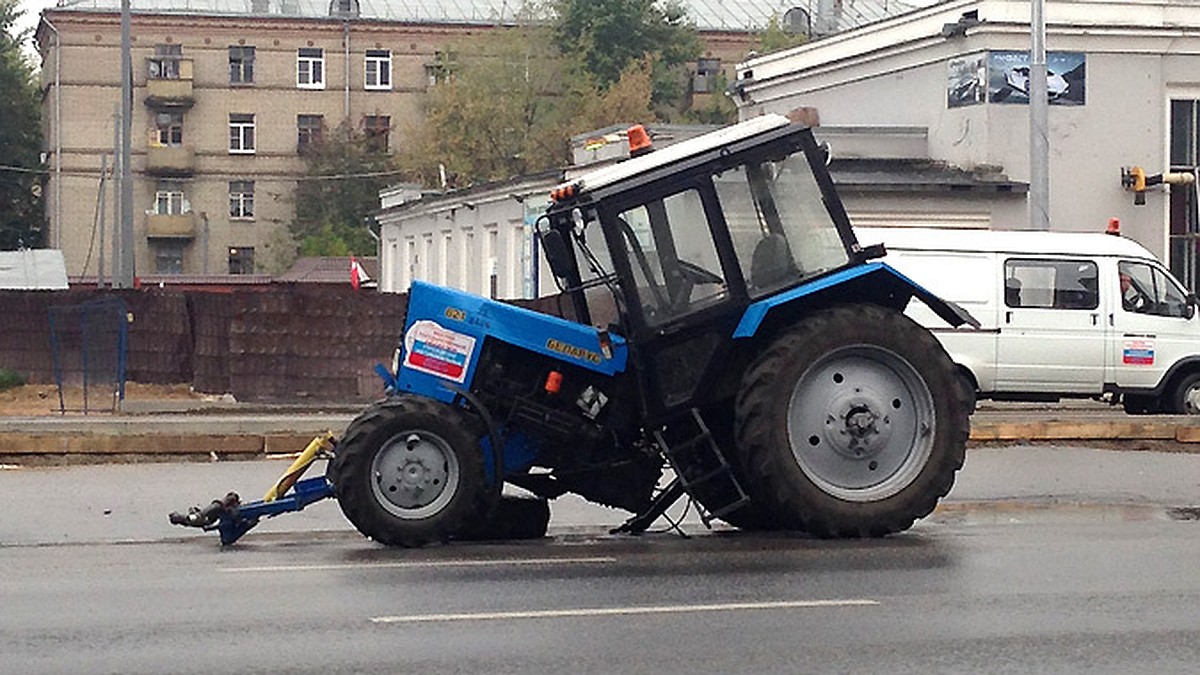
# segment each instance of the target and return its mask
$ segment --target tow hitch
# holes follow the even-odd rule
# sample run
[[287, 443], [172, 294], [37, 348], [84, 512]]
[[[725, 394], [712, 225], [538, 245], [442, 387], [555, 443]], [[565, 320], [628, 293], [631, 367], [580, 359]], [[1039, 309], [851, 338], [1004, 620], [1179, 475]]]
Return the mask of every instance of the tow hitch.
[[333, 448], [335, 438], [329, 431], [311, 441], [292, 464], [260, 500], [242, 504], [237, 493], [229, 492], [223, 499], [215, 499], [207, 507], [193, 506], [186, 513], [172, 512], [169, 516], [170, 522], [176, 525], [201, 528], [205, 531], [218, 530], [222, 546], [231, 545], [257, 524], [261, 518], [269, 518], [284, 513], [299, 511], [313, 503], [334, 496], [333, 486], [325, 476], [299, 480], [316, 459], [328, 457]]

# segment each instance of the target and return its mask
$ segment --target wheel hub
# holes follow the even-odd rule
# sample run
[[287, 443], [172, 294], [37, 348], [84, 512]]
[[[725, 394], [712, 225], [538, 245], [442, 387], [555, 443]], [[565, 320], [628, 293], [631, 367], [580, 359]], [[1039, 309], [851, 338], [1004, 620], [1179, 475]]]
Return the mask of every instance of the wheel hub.
[[457, 465], [445, 441], [436, 435], [418, 432], [408, 432], [394, 437], [381, 448], [373, 463], [374, 493], [383, 507], [401, 517], [421, 518], [441, 508], [452, 494], [446, 488], [451, 484]]
[[847, 396], [837, 397], [831, 401], [825, 424], [825, 441], [832, 450], [846, 459], [868, 461], [880, 453], [887, 445], [892, 435], [891, 420], [881, 409], [879, 397], [858, 388]]

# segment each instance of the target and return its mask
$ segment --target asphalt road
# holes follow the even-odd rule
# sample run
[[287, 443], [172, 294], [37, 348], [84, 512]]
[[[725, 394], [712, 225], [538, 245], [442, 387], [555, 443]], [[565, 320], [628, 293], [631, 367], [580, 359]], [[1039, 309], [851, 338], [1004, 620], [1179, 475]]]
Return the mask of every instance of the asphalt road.
[[397, 673], [614, 673], [917, 672], [1192, 673], [1200, 655], [1200, 574], [1200, 523], [1192, 519], [1200, 502], [1200, 455], [1029, 447], [971, 449], [953, 492], [936, 513], [901, 535], [870, 541], [821, 541], [799, 536], [709, 532], [692, 516], [683, 520], [688, 539], [668, 530], [633, 538], [606, 534], [626, 514], [568, 499], [554, 503], [550, 538], [512, 544], [458, 544], [414, 550], [384, 549], [352, 531], [333, 502], [265, 522], [232, 547], [221, 549], [214, 535], [170, 526], [165, 514], [234, 490], [256, 498], [287, 465], [280, 461], [112, 465], [0, 469], [0, 671], [16, 673]]
[[564, 673], [796, 673], [807, 672], [968, 673], [1193, 673], [1200, 658], [1200, 577], [1194, 573], [1200, 554], [1200, 522], [1058, 518], [998, 523], [936, 517], [899, 536], [869, 541], [822, 541], [793, 536], [711, 534], [685, 539], [667, 532], [638, 538], [572, 535], [516, 545], [464, 544], [410, 551], [385, 549], [346, 534], [262, 533], [227, 551], [202, 538], [129, 543], [0, 547], [4, 571], [0, 578], [0, 655], [5, 673]]

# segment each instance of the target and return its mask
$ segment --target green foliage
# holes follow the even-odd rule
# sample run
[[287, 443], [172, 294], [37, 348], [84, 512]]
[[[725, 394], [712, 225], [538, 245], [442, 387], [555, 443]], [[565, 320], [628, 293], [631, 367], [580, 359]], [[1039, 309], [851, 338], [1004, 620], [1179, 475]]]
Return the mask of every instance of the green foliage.
[[726, 125], [737, 121], [737, 108], [729, 96], [725, 93], [729, 82], [723, 72], [715, 76], [712, 92], [707, 98], [703, 105], [694, 105], [683, 115], [686, 122], [699, 124]]
[[653, 69], [649, 61], [632, 62], [609, 88], [600, 91], [578, 61], [560, 54], [553, 44], [551, 28], [531, 22], [527, 25], [498, 28], [473, 43], [474, 55], [456, 62], [452, 77], [432, 88], [420, 125], [405, 132], [406, 145], [400, 156], [400, 165], [427, 186], [440, 187], [443, 173], [450, 189], [553, 169], [569, 163], [569, 136], [616, 123], [651, 121], [654, 117], [649, 105]]
[[774, 52], [803, 44], [808, 41], [807, 36], [786, 31], [782, 26], [778, 16], [773, 16], [770, 20], [767, 27], [760, 35], [760, 47], [762, 52]]
[[661, 114], [669, 114], [669, 108], [680, 105], [686, 92], [686, 65], [701, 54], [701, 43], [695, 28], [687, 22], [686, 14], [678, 2], [672, 1], [662, 6], [654, 0], [556, 0], [555, 41], [562, 53], [578, 59], [596, 87], [603, 91], [614, 85], [631, 65], [649, 59], [652, 66], [652, 103]]
[[532, 24], [496, 29], [472, 44], [473, 54], [455, 62], [453, 76], [435, 86], [427, 99], [423, 125], [405, 134], [407, 141], [401, 164], [417, 173], [426, 185], [439, 186], [443, 170], [450, 188], [526, 174], [561, 165], [568, 158], [563, 131], [570, 124], [572, 103], [562, 95], [565, 68], [550, 45], [547, 29]]
[[23, 377], [17, 372], [13, 370], [5, 368], [0, 368], [0, 391], [4, 391], [10, 389], [22, 386], [26, 383]]
[[306, 153], [307, 173], [297, 188], [295, 218], [289, 228], [292, 238], [299, 243], [301, 254], [315, 256], [371, 255], [376, 254], [376, 243], [367, 230], [368, 218], [379, 209], [378, 195], [381, 189], [396, 182], [397, 172], [394, 159], [365, 132], [344, 124]]
[[40, 247], [43, 243], [43, 207], [41, 195], [44, 182], [44, 173], [40, 155], [42, 148], [40, 97], [33, 68], [20, 48], [28, 33], [16, 33], [15, 23], [22, 13], [17, 0], [0, 0], [0, 119], [4, 120], [0, 127], [0, 250], [10, 250], [22, 247]]

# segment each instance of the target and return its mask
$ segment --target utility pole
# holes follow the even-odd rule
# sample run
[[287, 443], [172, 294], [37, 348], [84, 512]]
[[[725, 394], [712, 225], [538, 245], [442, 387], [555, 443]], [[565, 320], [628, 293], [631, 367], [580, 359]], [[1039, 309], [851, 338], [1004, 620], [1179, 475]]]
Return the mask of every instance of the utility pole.
[[113, 279], [113, 288], [133, 288], [135, 273], [135, 243], [133, 231], [133, 195], [131, 157], [132, 113], [131, 11], [130, 0], [122, 0], [121, 5], [122, 73], [121, 130], [121, 168], [120, 229], [122, 246], [120, 259], [114, 261], [115, 269]]
[[1044, 0], [1031, 0], [1031, 42], [1029, 82], [1030, 142], [1030, 181], [1029, 196], [1031, 229], [1045, 231], [1050, 229], [1049, 201], [1050, 197], [1049, 175], [1048, 100], [1048, 73], [1045, 43], [1046, 28], [1044, 14]]

